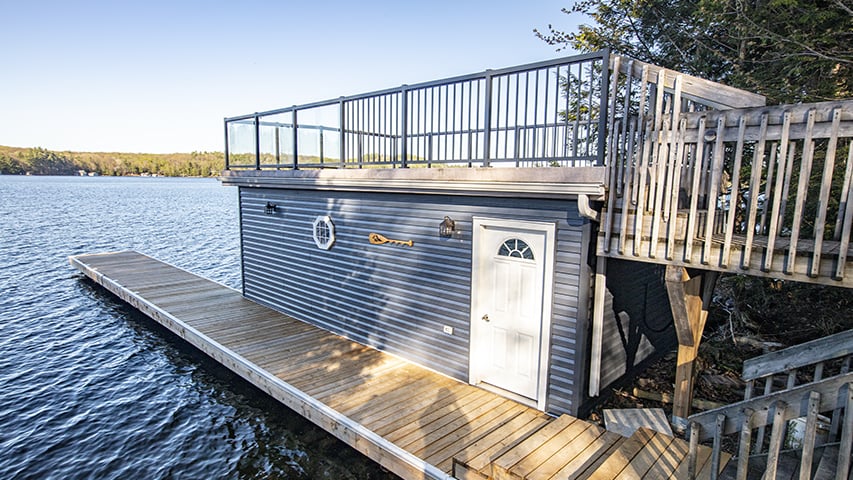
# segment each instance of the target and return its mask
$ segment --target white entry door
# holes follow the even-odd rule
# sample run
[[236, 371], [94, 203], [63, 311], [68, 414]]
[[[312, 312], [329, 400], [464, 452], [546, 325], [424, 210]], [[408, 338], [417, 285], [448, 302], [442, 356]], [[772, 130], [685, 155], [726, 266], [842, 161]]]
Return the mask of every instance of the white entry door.
[[534, 401], [538, 408], [544, 409], [546, 382], [555, 236], [555, 223], [501, 220], [474, 217], [473, 233], [471, 349], [470, 368], [471, 383], [476, 384], [483, 382]]

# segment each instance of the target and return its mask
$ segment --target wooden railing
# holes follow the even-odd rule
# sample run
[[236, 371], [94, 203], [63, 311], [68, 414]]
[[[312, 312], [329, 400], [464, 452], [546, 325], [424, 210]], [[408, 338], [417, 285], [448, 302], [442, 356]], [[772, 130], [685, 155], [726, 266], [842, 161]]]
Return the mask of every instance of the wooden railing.
[[599, 254], [656, 262], [853, 287], [849, 267], [853, 196], [851, 181], [853, 170], [853, 100], [826, 103], [713, 111], [666, 113], [649, 121], [639, 114], [627, 119], [627, 132], [616, 128], [611, 132], [609, 164], [609, 189]]
[[[853, 440], [853, 375], [850, 371], [850, 363], [853, 352], [853, 330], [845, 332], [751, 359], [744, 363], [743, 377], [747, 382], [744, 401], [691, 416], [689, 420], [690, 428], [691, 451], [695, 451], [699, 442], [713, 440], [712, 461], [719, 461], [723, 438], [728, 435], [737, 435], [738, 447], [736, 479], [745, 479], [751, 458], [766, 458], [765, 479], [775, 479], [784, 440], [788, 438], [789, 420], [805, 417], [805, 424], [800, 453], [799, 479], [810, 479], [815, 467], [817, 448], [823, 448], [823, 458], [819, 459], [836, 475], [831, 478], [847, 479], [850, 471], [851, 447]], [[820, 413], [832, 416], [826, 439], [818, 443], [816, 434]], [[771, 426], [770, 438], [765, 450], [766, 426]], [[834, 459], [829, 452], [838, 453]], [[797, 384], [805, 378], [805, 383]]]

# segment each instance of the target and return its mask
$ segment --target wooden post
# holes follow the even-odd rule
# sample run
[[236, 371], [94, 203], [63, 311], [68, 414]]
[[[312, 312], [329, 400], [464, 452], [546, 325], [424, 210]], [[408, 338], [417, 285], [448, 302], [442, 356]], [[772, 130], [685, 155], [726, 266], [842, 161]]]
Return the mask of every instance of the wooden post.
[[711, 299], [718, 274], [714, 272], [692, 271], [680, 266], [668, 265], [666, 269], [666, 284], [679, 345], [678, 350], [672, 423], [679, 430], [686, 428], [686, 420], [689, 414], [692, 401], [695, 373], [695, 363], [705, 324]]
[[592, 315], [593, 317], [593, 326], [591, 342], [590, 368], [589, 385], [589, 397], [599, 396], [600, 390], [601, 366], [603, 333], [604, 313], [604, 306], [606, 294], [606, 275], [607, 257], [598, 256], [596, 259], [596, 266], [594, 290], [594, 298]]

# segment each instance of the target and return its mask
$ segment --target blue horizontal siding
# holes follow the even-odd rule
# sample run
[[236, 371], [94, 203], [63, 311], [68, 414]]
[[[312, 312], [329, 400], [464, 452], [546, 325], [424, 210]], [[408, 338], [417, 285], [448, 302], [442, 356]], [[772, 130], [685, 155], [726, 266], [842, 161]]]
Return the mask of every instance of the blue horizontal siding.
[[604, 316], [601, 369], [601, 388], [612, 385], [634, 372], [643, 361], [671, 350], [677, 342], [664, 279], [664, 266], [660, 265], [613, 259], [609, 259], [607, 265], [607, 289]]
[[[314, 191], [241, 187], [240, 195], [245, 296], [336, 333], [411, 360], [465, 382], [468, 378], [472, 232], [473, 216], [557, 222], [557, 236], [548, 399], [548, 410], [557, 413], [574, 413], [578, 403], [579, 367], [578, 332], [586, 329], [587, 311], [579, 325], [578, 314], [583, 230], [575, 202], [550, 200]], [[330, 215], [335, 226], [336, 242], [329, 251], [317, 249], [312, 237], [312, 223], [318, 215]], [[414, 247], [368, 244], [368, 235], [372, 231], [394, 239], [413, 240]], [[438, 238], [438, 226], [446, 214], [455, 220], [459, 235], [452, 239]], [[276, 213], [268, 216], [263, 210], [268, 201], [277, 205]], [[443, 333], [444, 325], [454, 328], [453, 336]]]

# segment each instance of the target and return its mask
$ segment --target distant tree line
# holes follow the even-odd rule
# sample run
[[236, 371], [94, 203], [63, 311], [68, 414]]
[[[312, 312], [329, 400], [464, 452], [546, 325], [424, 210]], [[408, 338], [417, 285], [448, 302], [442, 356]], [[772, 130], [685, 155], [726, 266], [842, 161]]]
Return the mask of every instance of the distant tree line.
[[159, 154], [135, 153], [73, 152], [58, 152], [40, 148], [17, 148], [0, 146], [0, 174], [19, 175], [76, 175], [82, 172], [111, 176], [147, 175], [209, 177], [218, 175], [224, 167], [224, 156], [222, 152], [202, 152]]

